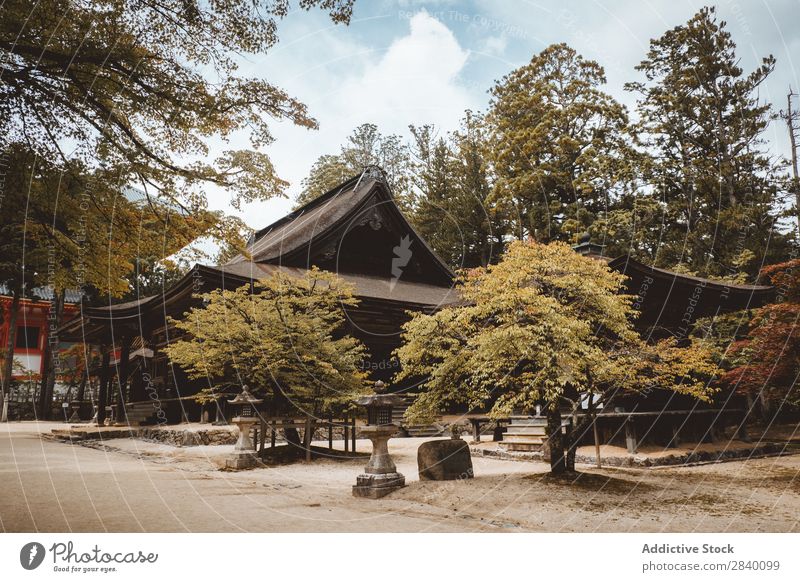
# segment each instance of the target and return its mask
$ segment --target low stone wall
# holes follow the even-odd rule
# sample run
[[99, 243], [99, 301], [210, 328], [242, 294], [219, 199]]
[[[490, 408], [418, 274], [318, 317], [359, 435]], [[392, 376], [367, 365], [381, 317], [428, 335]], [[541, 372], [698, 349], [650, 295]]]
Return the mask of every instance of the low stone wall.
[[[622, 457], [601, 457], [601, 463], [605, 466], [634, 467], [649, 467], [687, 465], [698, 463], [706, 463], [717, 462], [782, 453], [785, 447], [781, 444], [766, 443], [748, 448], [708, 451], [699, 451], [683, 454], [674, 454], [665, 456], [651, 457], [644, 455], [633, 455]], [[576, 455], [576, 463], [595, 464], [596, 457], [588, 455]]]
[[161, 427], [139, 427], [138, 432], [138, 438], [153, 442], [158, 442], [178, 447], [183, 447], [205, 445], [231, 445], [236, 443], [238, 436], [238, 429], [234, 426], [223, 426], [204, 429], [188, 429], [177, 427]]
[[[708, 463], [777, 454], [788, 452], [784, 443], [765, 443], [744, 448], [710, 451], [696, 451], [688, 453], [653, 457], [640, 454], [634, 455], [601, 457], [602, 466], [623, 467], [648, 467], [689, 465], [697, 463]], [[478, 456], [519, 461], [544, 461], [543, 452], [510, 452], [499, 447], [495, 448], [486, 448], [472, 446], [470, 450], [473, 456]], [[593, 465], [597, 462], [595, 456], [576, 454], [576, 463]]]

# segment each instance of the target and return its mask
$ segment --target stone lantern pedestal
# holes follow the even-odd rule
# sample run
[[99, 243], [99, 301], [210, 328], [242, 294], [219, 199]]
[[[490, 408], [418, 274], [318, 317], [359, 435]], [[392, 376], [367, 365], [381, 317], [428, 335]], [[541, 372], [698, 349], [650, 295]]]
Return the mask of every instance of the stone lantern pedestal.
[[405, 477], [396, 471], [396, 467], [388, 451], [388, 440], [398, 431], [398, 427], [391, 425], [370, 425], [362, 428], [360, 434], [372, 441], [373, 451], [369, 461], [365, 468], [365, 472], [357, 477], [357, 483], [353, 487], [353, 496], [362, 497], [377, 499], [405, 486]]
[[228, 402], [235, 407], [238, 415], [232, 419], [232, 423], [236, 425], [239, 430], [239, 435], [232, 454], [226, 461], [226, 468], [237, 470], [246, 469], [256, 466], [259, 462], [253, 441], [250, 437], [251, 428], [258, 422], [258, 418], [254, 414], [256, 405], [260, 404], [262, 400], [254, 398], [249, 392], [245, 384], [241, 393]]
[[237, 470], [250, 468], [258, 464], [258, 459], [254, 444], [250, 436], [251, 430], [254, 424], [258, 422], [257, 418], [249, 417], [234, 417], [231, 422], [239, 428], [239, 436], [233, 452], [226, 461], [226, 467]]
[[368, 425], [361, 428], [360, 435], [371, 440], [373, 447], [371, 456], [363, 474], [357, 476], [357, 481], [352, 490], [354, 496], [377, 499], [405, 486], [405, 479], [403, 475], [397, 472], [396, 467], [388, 451], [388, 440], [398, 432], [399, 428], [391, 423], [393, 407], [397, 406], [402, 403], [401, 399], [395, 395], [385, 394], [385, 385], [379, 381], [374, 385], [375, 395], [363, 397], [356, 402], [367, 408], [368, 416]]

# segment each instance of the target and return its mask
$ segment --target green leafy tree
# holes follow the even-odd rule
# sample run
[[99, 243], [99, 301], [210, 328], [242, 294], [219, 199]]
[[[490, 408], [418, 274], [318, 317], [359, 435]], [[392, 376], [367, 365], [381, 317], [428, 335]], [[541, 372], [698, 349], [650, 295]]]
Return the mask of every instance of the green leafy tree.
[[[9, 165], [0, 207], [0, 229], [14, 237], [3, 241], [8, 250], [0, 274], [17, 299], [34, 287], [49, 287], [53, 293], [50, 320], [55, 329], [62, 323], [66, 289], [80, 289], [86, 293], [87, 301], [102, 300], [106, 303], [111, 299], [123, 296], [131, 290], [130, 274], [134, 271], [134, 262], [138, 256], [166, 257], [186, 246], [199, 234], [213, 227], [219, 217], [206, 211], [189, 214], [177, 212], [157, 199], [146, 201], [129, 199], [115, 176], [103, 170], [91, 170], [75, 160], [64, 166], [39, 157], [24, 144], [16, 143], [3, 150]], [[52, 346], [58, 342], [56, 337], [48, 336], [45, 346], [40, 405], [40, 416], [48, 419], [55, 380]], [[10, 378], [14, 344], [8, 341], [3, 377]]]
[[344, 180], [361, 172], [368, 166], [376, 165], [382, 169], [398, 204], [404, 210], [409, 209], [410, 199], [409, 152], [401, 137], [396, 135], [382, 135], [375, 124], [367, 123], [356, 127], [342, 145], [338, 154], [321, 156], [313, 165], [308, 175], [302, 182], [302, 190], [296, 201], [297, 207], [307, 203], [338, 185]]
[[414, 420], [428, 420], [453, 403], [465, 404], [471, 409], [489, 409], [490, 416], [497, 418], [516, 413], [532, 414], [537, 404], [546, 407], [550, 430], [551, 468], [555, 473], [574, 468], [575, 435], [581, 434], [586, 426], [575, 426], [573, 439], [564, 444], [561, 437], [561, 411], [565, 406], [572, 414], [578, 410], [582, 396], [591, 395], [586, 423], [590, 422], [598, 401], [609, 407], [618, 394], [659, 389], [672, 390], [709, 401], [715, 390], [708, 383], [718, 373], [709, 350], [698, 344], [685, 349], [667, 341], [648, 347], [633, 328], [632, 297], [622, 294], [624, 276], [609, 269], [605, 263], [580, 256], [564, 243], [545, 244], [517, 241], [511, 243], [498, 264], [463, 272], [458, 285], [464, 304], [443, 309], [433, 315], [417, 314], [404, 326], [404, 344], [396, 351], [403, 368], [397, 378], [424, 378], [424, 387], [407, 413]]
[[[277, 413], [307, 415], [312, 420], [347, 405], [362, 392], [367, 375], [360, 367], [366, 355], [365, 347], [356, 339], [342, 332], [345, 322], [344, 309], [357, 306], [352, 288], [330, 273], [313, 269], [305, 275], [297, 278], [278, 273], [255, 284], [252, 291], [248, 285], [232, 291], [217, 290], [203, 295], [205, 306], [192, 308], [183, 319], [172, 321], [183, 336], [164, 349], [170, 360], [181, 367], [190, 378], [207, 380], [210, 386], [199, 393], [199, 399], [214, 399], [228, 387], [246, 383], [254, 394], [270, 397]], [[292, 434], [287, 434], [287, 439], [294, 443], [299, 439]]]
[[630, 188], [636, 174], [636, 153], [632, 146], [626, 109], [600, 88], [607, 81], [603, 68], [594, 61], [586, 60], [566, 44], [556, 44], [535, 55], [531, 61], [503, 78], [491, 89], [491, 101], [487, 119], [489, 130], [489, 146], [486, 151], [494, 176], [492, 200], [509, 213], [515, 223], [514, 233], [520, 239], [530, 236], [541, 242], [556, 240], [570, 241], [592, 223], [600, 212], [607, 210], [610, 204]]
[[487, 165], [484, 158], [486, 138], [482, 117], [468, 110], [459, 129], [446, 137], [437, 136], [434, 126], [409, 127], [413, 138], [412, 151], [412, 171], [415, 190], [413, 211], [411, 219], [415, 227], [436, 252], [450, 265], [462, 267], [484, 266], [500, 254], [505, 225], [498, 217], [497, 209], [487, 202], [491, 191]]
[[[20, 141], [41, 158], [62, 163], [75, 159], [115, 171], [120, 183], [137, 183], [164, 198], [183, 204], [192, 211], [205, 206], [204, 186], [212, 184], [230, 192], [233, 206], [281, 194], [287, 184], [277, 176], [262, 147], [273, 140], [268, 122], [278, 119], [313, 129], [317, 126], [304, 105], [267, 80], [242, 76], [238, 71], [237, 55], [264, 53], [277, 43], [277, 24], [295, 5], [306, 10], [317, 7], [329, 13], [334, 22], [349, 22], [353, 0], [276, 0], [243, 3], [236, 0], [205, 2], [198, 0], [99, 0], [92, 2], [44, 0], [32, 4], [24, 0], [7, 0], [0, 9], [0, 147]], [[208, 161], [210, 139], [226, 140], [243, 130], [250, 139], [250, 149], [224, 151], [215, 159]]]
[[[775, 58], [767, 56], [756, 70], [746, 74], [740, 66], [735, 45], [723, 22], [717, 20], [714, 8], [703, 8], [684, 25], [677, 26], [651, 42], [648, 54], [636, 68], [644, 74], [645, 81], [628, 83], [625, 88], [638, 94], [639, 129], [651, 156], [643, 174], [650, 188], [642, 193], [644, 204], [632, 200], [611, 222], [635, 227], [631, 245], [634, 251], [648, 256], [659, 265], [671, 267], [681, 264], [688, 272], [732, 279], [742, 273], [755, 275], [761, 261], [775, 262], [786, 249], [786, 238], [776, 230], [776, 197], [782, 181], [765, 149], [764, 132], [773, 116], [770, 105], [759, 99], [759, 88], [774, 68]], [[646, 216], [633, 216], [645, 209]]]

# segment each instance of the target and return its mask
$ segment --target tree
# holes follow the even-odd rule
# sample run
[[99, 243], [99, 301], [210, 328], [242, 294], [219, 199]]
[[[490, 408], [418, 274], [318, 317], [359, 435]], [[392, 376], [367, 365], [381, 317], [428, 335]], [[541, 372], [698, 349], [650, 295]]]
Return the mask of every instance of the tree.
[[[183, 319], [173, 322], [183, 336], [165, 349], [170, 360], [181, 367], [190, 378], [207, 380], [209, 385], [199, 393], [199, 398], [214, 399], [227, 387], [247, 384], [254, 394], [271, 397], [276, 413], [291, 414], [301, 413], [310, 418], [313, 434], [313, 419], [348, 404], [363, 390], [367, 374], [360, 368], [367, 352], [360, 342], [343, 332], [345, 321], [344, 309], [357, 305], [352, 288], [330, 273], [313, 269], [302, 277], [295, 278], [279, 273], [254, 284], [252, 291], [247, 285], [233, 291], [216, 290], [203, 295], [205, 306], [192, 308]], [[287, 433], [287, 440], [296, 444], [297, 438]]]
[[[316, 125], [305, 106], [268, 81], [238, 75], [235, 55], [265, 52], [277, 42], [277, 23], [292, 7], [290, 0], [255, 1], [244, 4], [234, 0], [203, 2], [196, 0], [100, 0], [93, 2], [46, 0], [32, 4], [23, 0], [3, 2], [0, 23], [0, 147], [15, 141], [25, 143], [38, 157], [63, 163], [72, 158], [115, 169], [122, 183], [137, 183], [191, 209], [202, 207], [205, 197], [197, 186], [212, 183], [231, 192], [233, 205], [280, 194], [287, 183], [278, 178], [268, 157], [258, 149], [272, 141], [268, 120], [284, 120], [313, 129]], [[210, 138], [226, 139], [243, 129], [249, 133], [252, 150], [225, 150], [215, 161], [207, 162]], [[349, 22], [353, 0], [298, 0], [300, 9], [319, 7], [329, 13], [334, 22]]]
[[446, 137], [437, 137], [434, 126], [409, 127], [413, 138], [412, 153], [412, 171], [415, 190], [413, 213], [411, 219], [415, 227], [436, 252], [449, 264], [464, 267], [484, 266], [499, 255], [506, 226], [499, 217], [497, 208], [489, 204], [490, 187], [487, 166], [484, 158], [486, 138], [483, 120], [480, 115], [467, 111], [459, 129]]
[[315, 162], [306, 178], [302, 182], [303, 189], [296, 200], [296, 207], [301, 206], [337, 186], [346, 179], [358, 174], [368, 166], [377, 165], [383, 170], [397, 203], [402, 209], [407, 210], [409, 203], [409, 159], [408, 149], [398, 135], [382, 135], [375, 124], [367, 123], [355, 128], [342, 145], [338, 154], [323, 155]]
[[125, 300], [133, 300], [162, 293], [182, 278], [190, 270], [190, 265], [180, 257], [163, 259], [152, 256], [147, 257], [135, 257], [135, 271], [127, 277], [131, 282], [131, 289], [120, 299]]
[[[671, 390], [706, 400], [715, 392], [708, 384], [718, 371], [709, 351], [699, 344], [686, 349], [669, 342], [647, 346], [633, 328], [632, 297], [621, 294], [624, 276], [609, 269], [605, 263], [578, 255], [565, 243], [542, 244], [531, 241], [512, 241], [498, 264], [463, 272], [457, 284], [464, 304], [443, 309], [433, 315], [417, 314], [404, 326], [404, 344], [396, 351], [402, 367], [397, 378], [424, 378], [424, 387], [407, 413], [411, 419], [428, 420], [452, 403], [466, 404], [471, 409], [487, 407], [492, 418], [506, 417], [513, 413], [532, 413], [537, 405], [545, 406], [550, 430], [551, 470], [556, 473], [573, 468], [576, 439], [591, 420], [599, 400], [609, 407], [617, 395], [628, 392], [647, 392], [657, 389]], [[567, 406], [571, 414], [578, 411], [582, 397], [589, 397], [589, 415], [572, 432], [573, 438], [566, 443], [561, 442], [561, 408]]]
[[797, 388], [797, 379], [800, 372], [800, 275], [800, 260], [795, 259], [763, 268], [760, 275], [763, 281], [776, 287], [778, 294], [776, 301], [754, 311], [752, 316], [743, 328], [744, 337], [731, 343], [726, 355], [728, 370], [721, 381], [747, 397], [760, 399], [766, 411], [770, 403], [777, 404], [779, 409], [800, 405], [800, 394]]
[[[9, 163], [3, 196], [0, 202], [0, 229], [14, 238], [3, 240], [7, 251], [0, 269], [3, 280], [14, 291], [15, 297], [21, 297], [32, 287], [48, 287], [52, 292], [50, 330], [45, 344], [40, 409], [43, 418], [48, 418], [55, 379], [52, 347], [58, 343], [54, 332], [62, 323], [64, 296], [67, 289], [82, 289], [89, 301], [103, 297], [105, 302], [128, 293], [132, 287], [129, 277], [137, 257], [166, 257], [180, 250], [219, 221], [219, 215], [205, 211], [187, 214], [155, 199], [131, 200], [116, 176], [101, 169], [91, 170], [74, 159], [64, 166], [39, 157], [24, 144], [14, 143], [2, 151]], [[3, 376], [8, 379], [13, 359], [13, 344], [8, 344]]]
[[599, 88], [606, 82], [604, 69], [594, 61], [587, 60], [565, 44], [556, 44], [548, 47], [523, 66], [501, 79], [491, 90], [491, 103], [487, 116], [489, 144], [486, 155], [495, 176], [491, 199], [511, 215], [516, 224], [514, 234], [521, 239], [530, 236], [539, 241], [572, 240], [576, 234], [583, 231], [627, 189], [635, 177], [634, 151], [625, 108]]
[[735, 45], [723, 22], [717, 22], [714, 8], [703, 8], [684, 25], [677, 26], [651, 42], [648, 54], [636, 68], [644, 74], [645, 81], [628, 83], [625, 88], [638, 94], [639, 130], [652, 157], [645, 168], [645, 178], [651, 189], [642, 193], [657, 209], [643, 225], [643, 240], [634, 241], [636, 251], [647, 255], [659, 265], [671, 267], [681, 264], [685, 270], [703, 275], [731, 278], [742, 273], [754, 275], [761, 261], [773, 262], [785, 251], [786, 237], [776, 231], [776, 196], [780, 185], [775, 166], [765, 151], [763, 134], [773, 116], [770, 105], [759, 100], [758, 89], [774, 68], [774, 57], [765, 57], [758, 68], [746, 75], [740, 66]]

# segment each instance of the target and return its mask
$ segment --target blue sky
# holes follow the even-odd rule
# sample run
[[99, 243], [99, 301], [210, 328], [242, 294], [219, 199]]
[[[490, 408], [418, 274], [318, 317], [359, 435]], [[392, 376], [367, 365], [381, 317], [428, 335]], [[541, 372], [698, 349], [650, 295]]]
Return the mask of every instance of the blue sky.
[[[688, 1], [581, 1], [569, 0], [528, 2], [523, 0], [474, 1], [356, 0], [350, 26], [335, 26], [319, 11], [293, 13], [279, 24], [280, 41], [268, 54], [248, 56], [241, 61], [241, 73], [268, 79], [308, 105], [311, 113], [321, 124], [318, 132], [274, 123], [276, 142], [267, 149], [280, 175], [291, 182], [290, 197], [297, 194], [303, 177], [319, 154], [334, 153], [353, 128], [368, 121], [377, 124], [382, 132], [407, 135], [407, 125], [433, 123], [443, 131], [454, 130], [465, 109], [484, 110], [488, 102], [487, 90], [497, 80], [552, 43], [565, 42], [605, 67], [609, 85], [604, 89], [631, 108], [635, 100], [621, 88], [626, 81], [638, 79], [634, 67], [647, 51], [649, 40], [690, 18], [704, 3]], [[745, 72], [755, 67], [762, 57], [772, 53], [777, 59], [776, 69], [760, 95], [783, 109], [789, 84], [797, 91], [800, 79], [800, 0], [723, 0], [716, 4], [719, 17], [729, 23]], [[251, 227], [260, 228], [283, 215], [293, 205], [289, 199], [250, 204], [239, 213]], [[789, 149], [785, 126], [774, 122], [768, 135], [774, 154], [787, 156]], [[232, 211], [223, 193], [210, 192], [211, 207]]]

